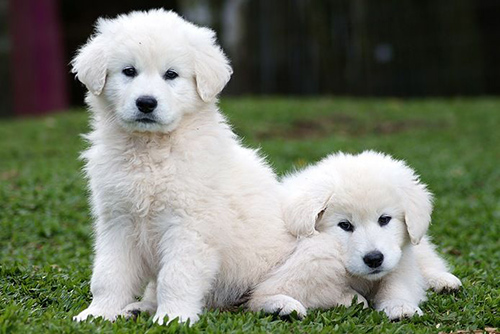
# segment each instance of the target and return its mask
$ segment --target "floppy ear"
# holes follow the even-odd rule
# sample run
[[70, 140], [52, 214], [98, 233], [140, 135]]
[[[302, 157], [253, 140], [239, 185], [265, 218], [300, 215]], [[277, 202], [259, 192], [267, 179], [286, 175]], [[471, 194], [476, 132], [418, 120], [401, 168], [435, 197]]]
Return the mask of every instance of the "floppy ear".
[[204, 102], [210, 102], [221, 92], [229, 80], [233, 72], [228, 60], [220, 47], [216, 43], [215, 33], [211, 30], [207, 28], [200, 28], [203, 32], [203, 37], [209, 40], [202, 41], [197, 45], [195, 45], [195, 75], [198, 94]]
[[105, 50], [106, 46], [102, 36], [91, 37], [88, 42], [78, 50], [77, 54], [73, 59], [71, 63], [72, 67], [72, 73], [75, 73], [76, 78], [83, 83], [92, 94], [96, 95], [100, 95], [104, 87], [106, 78], [107, 66], [108, 61]]
[[405, 196], [405, 221], [411, 241], [415, 245], [420, 243], [420, 241], [427, 231], [430, 225], [432, 209], [432, 194], [427, 189], [425, 185], [421, 184], [418, 180], [414, 180], [414, 184], [404, 190]]
[[289, 197], [285, 202], [284, 211], [284, 220], [289, 232], [298, 237], [313, 235], [316, 231], [316, 226], [326, 209], [331, 197], [333, 189], [323, 188], [321, 189], [302, 189], [302, 191]]

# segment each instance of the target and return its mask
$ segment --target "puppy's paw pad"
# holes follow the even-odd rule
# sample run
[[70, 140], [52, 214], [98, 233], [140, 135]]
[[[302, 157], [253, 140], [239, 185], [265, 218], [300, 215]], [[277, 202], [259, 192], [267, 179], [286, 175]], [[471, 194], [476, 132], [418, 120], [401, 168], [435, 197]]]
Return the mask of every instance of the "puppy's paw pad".
[[419, 307], [413, 304], [403, 300], [393, 300], [395, 301], [390, 301], [383, 303], [377, 308], [383, 311], [387, 315], [390, 320], [399, 320], [403, 318], [410, 318], [416, 315], [421, 316], [423, 313]]
[[145, 312], [149, 314], [151, 314], [155, 313], [157, 307], [156, 303], [151, 302], [147, 301], [143, 301], [139, 302], [135, 302], [128, 305], [122, 310], [121, 315], [122, 315], [128, 318], [131, 317], [135, 319], [140, 313]]
[[305, 318], [307, 312], [306, 308], [300, 302], [293, 298], [285, 295], [276, 295], [270, 297], [263, 303], [261, 308], [267, 313], [277, 314], [281, 317], [285, 317], [289, 315], [295, 311], [299, 319]]
[[436, 275], [428, 280], [429, 285], [433, 290], [437, 292], [441, 292], [454, 291], [459, 289], [462, 285], [461, 281], [457, 277], [450, 273], [445, 272], [438, 275]]
[[135, 310], [131, 310], [127, 311], [126, 315], [124, 315], [128, 318], [131, 318], [135, 320], [138, 318], [141, 313], [141, 311], [137, 309], [133, 309]]

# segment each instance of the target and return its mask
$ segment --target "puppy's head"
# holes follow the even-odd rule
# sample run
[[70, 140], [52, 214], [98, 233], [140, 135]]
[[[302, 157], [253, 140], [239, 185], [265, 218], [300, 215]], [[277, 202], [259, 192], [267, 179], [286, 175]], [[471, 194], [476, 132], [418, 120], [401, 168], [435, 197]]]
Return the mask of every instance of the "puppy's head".
[[229, 80], [232, 73], [228, 60], [216, 42], [214, 32], [210, 29], [198, 27], [184, 20], [175, 13], [162, 10], [153, 10], [146, 12], [135, 12], [112, 19], [101, 19], [97, 21], [95, 34], [78, 52], [72, 62], [73, 73], [90, 90], [86, 100], [92, 105], [99, 105], [98, 110], [106, 109], [104, 116], [109, 121], [117, 121], [124, 127], [133, 131], [155, 131], [168, 132], [174, 130], [183, 115], [202, 109], [207, 104], [214, 104], [217, 96]]
[[340, 253], [347, 270], [351, 274], [373, 280], [379, 279], [392, 270], [398, 265], [404, 249], [409, 242], [418, 243], [428, 228], [432, 209], [431, 196], [424, 185], [419, 182], [418, 177], [408, 166], [385, 155], [368, 151], [356, 156], [340, 154], [330, 156], [316, 165], [283, 182], [292, 195], [285, 208], [285, 219], [291, 231], [297, 234], [311, 234], [312, 230], [335, 235], [342, 246]]

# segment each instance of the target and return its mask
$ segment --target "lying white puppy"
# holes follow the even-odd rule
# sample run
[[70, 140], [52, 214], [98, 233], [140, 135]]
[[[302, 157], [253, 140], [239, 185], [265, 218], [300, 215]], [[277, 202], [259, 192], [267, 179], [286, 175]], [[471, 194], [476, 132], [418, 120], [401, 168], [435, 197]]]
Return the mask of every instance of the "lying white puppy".
[[299, 241], [297, 248], [284, 264], [273, 271], [266, 280], [257, 286], [249, 303], [250, 308], [285, 315], [295, 311], [301, 316], [305, 316], [307, 308], [329, 308], [336, 305], [350, 305], [355, 296], [367, 306], [366, 299], [372, 301], [376, 310], [383, 310], [391, 320], [423, 313], [418, 304], [425, 299], [425, 290], [429, 287], [439, 291], [445, 289], [454, 290], [460, 287], [461, 281], [448, 271], [446, 264], [437, 254], [425, 235], [430, 222], [432, 208], [431, 195], [415, 173], [406, 164], [379, 153], [368, 151], [358, 155], [335, 154], [310, 167], [285, 179], [284, 186], [290, 195], [285, 208], [285, 221], [297, 236], [308, 236]]
[[[156, 312], [154, 320], [162, 324], [165, 316], [195, 322], [204, 307], [226, 307], [235, 303], [279, 261], [293, 250], [295, 238], [286, 231], [281, 212], [280, 186], [273, 172], [257, 152], [243, 147], [216, 106], [218, 95], [230, 78], [232, 71], [227, 59], [215, 41], [215, 32], [187, 22], [174, 13], [160, 9], [98, 20], [95, 35], [79, 51], [73, 62], [73, 71], [89, 90], [86, 101], [92, 112], [92, 132], [86, 137], [92, 146], [82, 155], [86, 162], [85, 171], [90, 183], [91, 202], [95, 219], [95, 258], [91, 283], [92, 303], [74, 319], [79, 321], [91, 316], [113, 320], [120, 315], [127, 316], [136, 309]], [[149, 285], [142, 302], [136, 302], [136, 297], [142, 295], [148, 281]]]

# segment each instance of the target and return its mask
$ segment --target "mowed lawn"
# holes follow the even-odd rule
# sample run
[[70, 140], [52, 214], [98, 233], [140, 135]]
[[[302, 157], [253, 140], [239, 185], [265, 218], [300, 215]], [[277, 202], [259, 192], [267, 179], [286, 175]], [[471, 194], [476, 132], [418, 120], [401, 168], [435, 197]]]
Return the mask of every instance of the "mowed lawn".
[[220, 105], [247, 147], [259, 147], [279, 174], [315, 161], [334, 151], [359, 152], [366, 149], [383, 151], [405, 160], [418, 171], [435, 195], [435, 208], [429, 233], [464, 285], [458, 293], [438, 295], [429, 291], [428, 300], [421, 305], [424, 316], [391, 323], [383, 314], [370, 309], [336, 307], [326, 311], [311, 310], [306, 319], [285, 321], [269, 315], [251, 313], [243, 310], [206, 312], [192, 328], [174, 323], [167, 327], [156, 326], [148, 315], [140, 315], [136, 321], [120, 319], [114, 323], [98, 320], [76, 324], [70, 319], [90, 303], [89, 284], [92, 259], [92, 233], [86, 186], [78, 156], [86, 144], [79, 135], [88, 131], [88, 113], [78, 110], [37, 119], [0, 120], [0, 333], [133, 333], [137, 332], [280, 333], [357, 333], [372, 332], [425, 333], [450, 332], [500, 327], [499, 265], [500, 259], [500, 99], [439, 99], [419, 100], [332, 98], [227, 98]]

